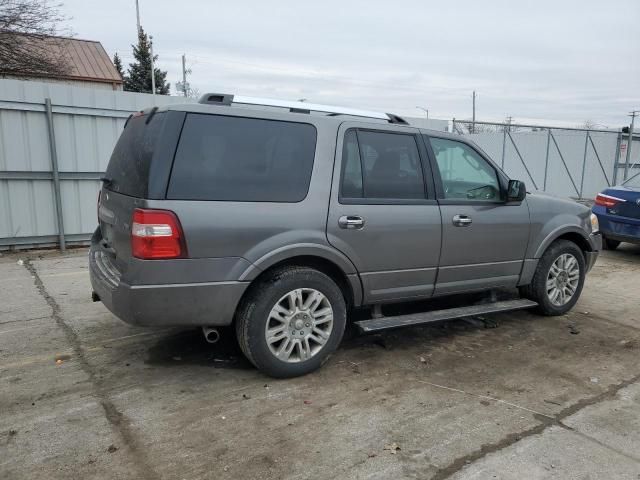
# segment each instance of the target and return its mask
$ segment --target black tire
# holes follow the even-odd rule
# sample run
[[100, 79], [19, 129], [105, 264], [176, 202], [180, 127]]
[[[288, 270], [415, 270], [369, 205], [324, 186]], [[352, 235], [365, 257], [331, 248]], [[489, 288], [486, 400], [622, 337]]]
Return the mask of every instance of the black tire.
[[[528, 298], [538, 303], [537, 312], [546, 316], [555, 316], [562, 315], [569, 311], [575, 304], [579, 298], [583, 287], [586, 273], [584, 255], [581, 249], [577, 245], [570, 241], [564, 240], [558, 240], [551, 244], [540, 259], [532, 280], [530, 284], [520, 288], [520, 292], [523, 297]], [[579, 276], [575, 292], [568, 302], [562, 305], [557, 305], [552, 302], [547, 292], [547, 280], [552, 266], [557, 259], [564, 254], [570, 254], [577, 260], [579, 271]]]
[[[251, 286], [237, 311], [235, 320], [236, 334], [241, 349], [250, 362], [265, 374], [278, 378], [287, 378], [307, 374], [321, 367], [337, 348], [342, 339], [346, 322], [346, 305], [344, 297], [340, 289], [330, 277], [312, 268], [293, 266], [274, 270]], [[267, 340], [265, 331], [271, 310], [285, 295], [297, 289], [313, 289], [324, 295], [333, 312], [333, 325], [326, 341], [310, 358], [302, 361], [302, 346], [293, 348], [299, 355], [300, 361], [292, 363], [277, 358], [270, 348]]]
[[616, 240], [612, 240], [607, 238], [602, 239], [604, 240], [603, 245], [606, 250], [615, 250], [619, 246], [621, 242]]

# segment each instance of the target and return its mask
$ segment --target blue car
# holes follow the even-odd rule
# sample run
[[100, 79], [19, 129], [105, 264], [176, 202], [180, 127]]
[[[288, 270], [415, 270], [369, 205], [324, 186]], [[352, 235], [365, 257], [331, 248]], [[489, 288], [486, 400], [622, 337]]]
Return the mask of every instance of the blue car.
[[608, 188], [597, 195], [592, 211], [598, 217], [600, 230], [603, 236], [603, 244], [605, 248], [613, 250], [618, 247], [621, 242], [640, 244], [640, 172], [625, 181], [621, 185]]

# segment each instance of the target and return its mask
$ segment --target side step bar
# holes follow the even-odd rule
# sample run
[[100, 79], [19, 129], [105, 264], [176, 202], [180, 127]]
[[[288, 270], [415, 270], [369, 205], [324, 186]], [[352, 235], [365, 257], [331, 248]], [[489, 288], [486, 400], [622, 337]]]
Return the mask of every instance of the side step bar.
[[366, 333], [375, 332], [388, 329], [426, 324], [428, 323], [494, 313], [524, 309], [531, 308], [537, 306], [536, 302], [526, 299], [518, 299], [516, 300], [500, 301], [477, 305], [437, 310], [426, 312], [388, 317], [377, 318], [370, 320], [366, 320], [355, 322], [355, 324], [362, 333]]

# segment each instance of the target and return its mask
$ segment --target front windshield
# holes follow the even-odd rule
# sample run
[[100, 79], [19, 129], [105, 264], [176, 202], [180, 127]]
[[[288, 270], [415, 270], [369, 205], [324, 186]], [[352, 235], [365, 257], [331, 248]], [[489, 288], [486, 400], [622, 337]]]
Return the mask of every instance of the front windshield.
[[623, 186], [636, 188], [640, 188], [640, 174], [639, 172], [622, 183]]

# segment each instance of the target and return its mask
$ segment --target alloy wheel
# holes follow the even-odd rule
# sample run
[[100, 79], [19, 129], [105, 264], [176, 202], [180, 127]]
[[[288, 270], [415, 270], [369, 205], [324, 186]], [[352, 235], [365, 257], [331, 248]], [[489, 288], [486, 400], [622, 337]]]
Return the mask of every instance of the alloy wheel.
[[265, 335], [267, 344], [272, 354], [281, 361], [292, 363], [303, 362], [315, 356], [329, 340], [333, 326], [333, 310], [329, 301], [325, 295], [317, 290], [309, 288], [298, 288], [287, 293], [278, 300], [271, 310], [265, 328]]
[[551, 265], [547, 278], [546, 287], [547, 295], [552, 304], [556, 306], [562, 306], [568, 303], [573, 297], [577, 290], [580, 278], [580, 269], [578, 261], [572, 254], [564, 253], [557, 258]]

